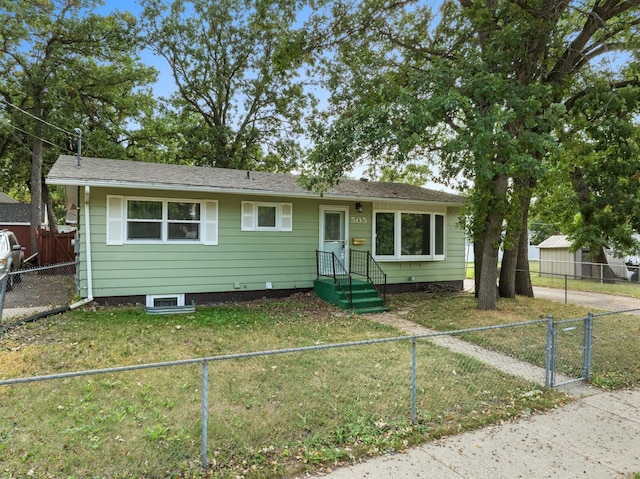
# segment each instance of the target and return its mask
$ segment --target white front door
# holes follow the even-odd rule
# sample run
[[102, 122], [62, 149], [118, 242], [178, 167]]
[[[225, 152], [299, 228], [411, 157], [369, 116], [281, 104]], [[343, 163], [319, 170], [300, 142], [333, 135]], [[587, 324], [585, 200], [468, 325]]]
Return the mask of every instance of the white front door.
[[348, 236], [348, 222], [347, 224], [348, 211], [348, 207], [321, 207], [320, 222], [320, 250], [326, 252], [332, 252], [348, 272], [348, 244], [347, 240]]

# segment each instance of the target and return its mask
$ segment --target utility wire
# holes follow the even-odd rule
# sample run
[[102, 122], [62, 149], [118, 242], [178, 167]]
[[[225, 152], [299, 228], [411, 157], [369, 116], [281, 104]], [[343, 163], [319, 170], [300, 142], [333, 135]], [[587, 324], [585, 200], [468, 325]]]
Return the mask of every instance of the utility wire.
[[36, 120], [41, 122], [60, 131], [72, 136], [78, 137], [80, 135], [75, 132], [70, 132], [62, 128], [48, 122], [28, 112], [13, 104], [2, 98], [0, 98], [1, 101], [8, 105], [29, 116]]
[[62, 151], [67, 151], [73, 153], [73, 150], [67, 148], [63, 148], [58, 145], [43, 138], [39, 137], [34, 134], [20, 128], [10, 123], [3, 119], [2, 122], [11, 128], [25, 134], [33, 137], [40, 140], [45, 143]]

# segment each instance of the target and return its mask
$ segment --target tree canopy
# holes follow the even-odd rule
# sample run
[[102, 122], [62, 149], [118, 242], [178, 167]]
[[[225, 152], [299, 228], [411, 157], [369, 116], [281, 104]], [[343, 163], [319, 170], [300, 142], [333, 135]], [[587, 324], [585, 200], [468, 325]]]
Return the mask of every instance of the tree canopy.
[[[498, 249], [504, 247], [499, 290], [501, 295], [532, 294], [526, 252], [528, 210], [537, 185], [571, 140], [564, 132], [568, 126], [584, 130], [572, 121], [588, 106], [580, 100], [590, 91], [619, 96], [626, 89], [638, 89], [639, 0], [623, 1], [613, 0], [574, 2], [544, 1], [444, 1], [437, 12], [419, 2], [389, 2], [383, 0], [345, 7], [341, 2], [327, 4], [331, 20], [318, 19], [314, 26], [318, 32], [337, 32], [335, 54], [325, 61], [326, 87], [332, 92], [328, 114], [315, 124], [316, 147], [309, 167], [310, 183], [316, 186], [337, 181], [347, 169], [364, 160], [375, 165], [405, 165], [426, 161], [438, 166], [442, 181], [456, 183], [468, 194], [467, 215], [472, 219], [467, 229], [476, 246], [476, 287], [479, 309], [495, 309]], [[599, 60], [609, 58], [612, 52], [622, 52], [615, 70], [607, 70]], [[612, 113], [604, 109], [592, 112], [595, 117], [608, 117]]]
[[[115, 12], [105, 16], [91, 13], [100, 2], [92, 0], [26, 0], [22, 1], [0, 0], [0, 89], [2, 126], [0, 130], [0, 160], [3, 166], [3, 185], [19, 189], [28, 184], [32, 209], [31, 219], [32, 231], [41, 224], [43, 192], [45, 201], [49, 193], [42, 181], [47, 169], [60, 153], [75, 149], [78, 136], [75, 129], [80, 130], [89, 154], [116, 158], [124, 156], [131, 139], [131, 123], [152, 112], [155, 103], [150, 91], [144, 88], [155, 80], [156, 70], [140, 63], [136, 20], [131, 14]], [[36, 249], [34, 238], [31, 248]]]
[[174, 147], [177, 160], [194, 164], [233, 168], [289, 171], [298, 162], [302, 148], [299, 140], [304, 132], [304, 118], [313, 104], [301, 67], [304, 56], [300, 50], [296, 27], [302, 4], [294, 0], [222, 0], [214, 2], [206, 0], [141, 0], [144, 7], [143, 22], [149, 47], [168, 62], [178, 91], [170, 98], [170, 110], [166, 116], [175, 127], [174, 134], [187, 139]]
[[550, 167], [550, 172], [541, 183], [533, 209], [539, 221], [567, 234], [572, 242], [574, 249], [583, 248], [589, 251], [592, 261], [606, 264], [604, 249], [611, 249], [620, 256], [638, 253], [638, 245], [632, 234], [640, 232], [640, 127], [637, 122], [640, 111], [640, 88], [622, 88], [614, 92], [595, 87], [576, 101], [584, 104], [572, 110], [571, 125], [567, 126], [563, 152]]

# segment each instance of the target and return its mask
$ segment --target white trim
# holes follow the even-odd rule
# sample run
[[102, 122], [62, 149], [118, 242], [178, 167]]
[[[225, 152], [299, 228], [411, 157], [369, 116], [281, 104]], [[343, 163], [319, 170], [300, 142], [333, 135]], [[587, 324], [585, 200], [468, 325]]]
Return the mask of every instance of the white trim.
[[[108, 245], [137, 244], [195, 244], [218, 245], [218, 200], [210, 200], [183, 198], [172, 198], [137, 196], [123, 196], [107, 195], [107, 227], [106, 236]], [[161, 234], [160, 239], [128, 239], [128, 228], [127, 205], [129, 201], [162, 202], [162, 218], [152, 221], [161, 225]], [[184, 221], [184, 223], [198, 224], [198, 239], [168, 239], [169, 224], [182, 221], [168, 221], [168, 203], [191, 203], [198, 204], [200, 209], [200, 216], [199, 220]], [[143, 222], [146, 220], [137, 220]]]
[[[414, 211], [402, 209], [379, 209], [372, 212], [372, 254], [375, 260], [381, 262], [399, 262], [406, 261], [410, 262], [421, 261], [442, 261], [446, 259], [447, 241], [447, 215], [439, 211]], [[402, 223], [401, 218], [403, 213], [430, 215], [430, 247], [431, 253], [428, 255], [401, 255], [401, 231]], [[378, 213], [388, 213], [394, 215], [394, 251], [393, 255], [378, 255], [376, 249], [377, 242], [376, 238], [377, 216]], [[436, 242], [436, 217], [440, 215], [443, 219], [443, 254], [435, 254]]]
[[319, 250], [324, 252], [324, 218], [326, 212], [340, 212], [344, 213], [344, 240], [345, 244], [344, 253], [344, 265], [348, 272], [349, 270], [349, 235], [349, 206], [324, 205], [319, 205]]
[[[253, 201], [242, 201], [241, 206], [241, 231], [280, 231], [289, 232], [293, 230], [293, 203], [284, 203]], [[259, 207], [270, 207], [275, 209], [275, 227], [258, 226], [258, 211]]]
[[146, 295], [146, 307], [152, 308], [157, 307], [155, 304], [155, 300], [162, 299], [170, 299], [175, 298], [177, 302], [176, 306], [185, 306], [185, 293], [179, 293], [177, 294], [168, 294], [150, 295]]

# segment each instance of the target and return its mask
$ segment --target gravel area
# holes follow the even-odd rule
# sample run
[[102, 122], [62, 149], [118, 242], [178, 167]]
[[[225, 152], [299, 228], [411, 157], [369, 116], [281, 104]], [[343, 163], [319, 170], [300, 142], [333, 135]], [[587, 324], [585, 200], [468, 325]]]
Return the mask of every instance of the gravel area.
[[74, 274], [55, 274], [38, 271], [33, 272], [26, 272], [20, 275], [20, 281], [14, 284], [12, 291], [6, 291], [4, 308], [27, 308], [45, 306], [61, 306], [69, 304], [74, 294]]

